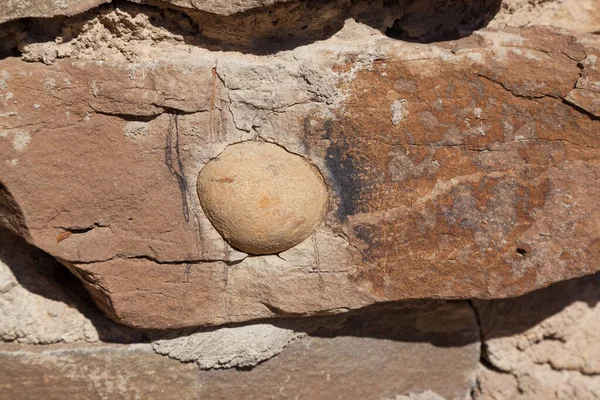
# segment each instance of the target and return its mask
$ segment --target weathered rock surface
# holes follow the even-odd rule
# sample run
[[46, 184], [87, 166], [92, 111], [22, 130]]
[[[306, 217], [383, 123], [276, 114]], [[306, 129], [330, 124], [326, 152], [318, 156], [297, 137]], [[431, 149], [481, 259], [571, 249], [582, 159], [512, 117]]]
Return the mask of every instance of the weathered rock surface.
[[[0, 0], [0, 23], [23, 18], [49, 18], [57, 16], [72, 16], [89, 10], [102, 4], [111, 2], [113, 0], [63, 0], [59, 1], [51, 0], [42, 1], [38, 0]], [[129, 0], [134, 3], [145, 4], [152, 4], [162, 6], [175, 6], [220, 15], [230, 15], [246, 11], [255, 8], [270, 6], [277, 3], [284, 3], [296, 0]]]
[[[599, 0], [498, 0], [495, 7], [489, 7], [490, 12], [498, 12], [490, 22], [490, 27], [499, 28], [538, 25], [546, 25], [566, 28], [581, 32], [595, 32], [600, 30]], [[301, 0], [237, 0], [233, 1], [215, 0], [129, 0], [133, 3], [156, 5], [162, 7], [171, 7], [184, 9], [187, 13], [195, 11], [212, 14], [216, 16], [230, 16], [252, 10], [256, 15], [260, 15], [260, 10], [268, 8], [271, 13], [278, 8], [289, 7], [288, 11], [298, 8], [297, 4], [280, 4], [284, 3], [306, 3]], [[89, 0], [83, 1], [65, 0], [61, 1], [1, 0], [0, 5], [0, 23], [23, 18], [51, 18], [57, 16], [73, 16], [110, 2], [112, 0]], [[403, 4], [398, 1], [406, 10], [412, 7], [422, 10], [428, 8], [427, 1], [423, 0], [416, 2]], [[450, 18], [445, 7], [453, 7], [442, 1], [433, 0], [429, 3], [438, 7], [441, 13]], [[462, 13], [468, 7], [473, 7], [470, 1], [458, 1], [462, 6]], [[348, 4], [339, 0], [328, 0], [338, 6]], [[393, 26], [388, 22], [386, 28]]]
[[557, 284], [549, 288], [515, 299], [492, 301], [474, 301], [478, 313], [484, 342], [483, 357], [487, 361], [478, 374], [478, 384], [473, 397], [477, 400], [562, 399], [594, 400], [600, 398], [600, 274], [581, 279]]
[[279, 354], [291, 341], [303, 335], [291, 329], [281, 328], [267, 324], [255, 324], [239, 327], [226, 327], [215, 330], [198, 332], [190, 334], [182, 334], [177, 332], [169, 337], [154, 340], [152, 344], [154, 350], [158, 353], [183, 362], [195, 362], [202, 369], [212, 369], [240, 367], [252, 367]]
[[[464, 301], [420, 310], [373, 310], [367, 314], [323, 318], [319, 324], [313, 320], [311, 333], [292, 342], [278, 356], [251, 369], [237, 369], [200, 371], [193, 363], [182, 363], [154, 353], [148, 343], [125, 346], [104, 344], [86, 345], [21, 347], [10, 345], [0, 345], [0, 397], [14, 399], [60, 398], [79, 399], [99, 398], [190, 399], [270, 398], [275, 399], [371, 399], [394, 398], [413, 393], [431, 392], [446, 400], [466, 400], [473, 385], [479, 357], [478, 331], [473, 310]], [[209, 356], [204, 345], [196, 349], [188, 348], [189, 356], [198, 355]], [[228, 336], [224, 335], [211, 355], [221, 353]], [[242, 336], [236, 338], [247, 340], [249, 345], [266, 339]], [[230, 340], [229, 345], [239, 349], [239, 343]], [[303, 325], [297, 321], [297, 328]]]
[[[221, 46], [229, 49], [240, 50], [244, 48], [260, 52], [271, 52], [280, 47], [289, 48], [311, 41], [328, 38], [342, 27], [345, 19], [354, 18], [382, 31], [390, 30], [391, 34], [413, 39], [422, 38], [459, 37], [463, 30], [468, 31], [484, 26], [499, 9], [502, 0], [457, 0], [451, 1], [429, 0], [400, 0], [393, 2], [382, 0], [328, 0], [324, 1], [296, 0], [131, 0], [129, 5], [126, 1], [92, 0], [76, 3], [71, 2], [39, 1], [34, 4], [30, 1], [20, 4], [10, 0], [1, 0], [8, 4], [0, 9], [0, 22], [13, 21], [27, 17], [47, 18], [55, 16], [75, 15], [87, 10], [126, 9], [130, 6], [137, 8], [133, 3], [154, 5], [158, 15], [154, 20], [159, 25], [181, 15], [180, 11], [185, 13], [184, 24], [177, 24], [179, 28], [197, 30], [197, 39], [202, 41], [204, 46], [217, 49]], [[29, 29], [41, 35], [47, 33], [49, 29], [38, 30], [32, 23]], [[111, 3], [110, 5], [97, 7], [103, 3]], [[72, 32], [61, 32], [68, 37]], [[89, 46], [99, 45], [90, 41]]]
[[[259, 399], [269, 395], [285, 398], [295, 391], [302, 392], [310, 380], [321, 388], [305, 394], [304, 398], [325, 398], [334, 392], [326, 386], [333, 375], [345, 376], [351, 389], [351, 376], [358, 377], [356, 370], [365, 372], [365, 359], [371, 360], [367, 375], [372, 384], [372, 398], [381, 398], [390, 393], [421, 392], [434, 389], [452, 398], [458, 398], [473, 386], [479, 352], [478, 331], [473, 310], [464, 302], [444, 304], [432, 303], [416, 309], [387, 308], [334, 316], [280, 320], [276, 325], [266, 323], [211, 329], [144, 333], [126, 329], [101, 316], [78, 281], [52, 259], [8, 232], [1, 231], [0, 256], [4, 263], [0, 273], [0, 341], [17, 343], [21, 346], [0, 344], [0, 398], [21, 399], [57, 398], [211, 398], [212, 389], [220, 393], [247, 389], [234, 383], [241, 371], [223, 376], [217, 383], [212, 380], [213, 372], [202, 372], [198, 370], [244, 367], [242, 375]], [[415, 379], [419, 371], [445, 358], [457, 361], [438, 367], [426, 377]], [[266, 366], [276, 357], [283, 357], [286, 368]], [[320, 360], [319, 371], [305, 367], [312, 357]], [[281, 394], [277, 391], [293, 369], [293, 377]], [[284, 356], [288, 345], [297, 341], [303, 345]], [[340, 358], [339, 364], [327, 362], [328, 351]], [[417, 362], [408, 362], [417, 351], [421, 355]], [[352, 390], [347, 390], [339, 395], [353, 398]], [[260, 363], [261, 372], [248, 370]], [[128, 347], [109, 343], [134, 343]], [[202, 386], [203, 382], [210, 382], [210, 388]], [[262, 381], [263, 376], [273, 381]], [[377, 352], [369, 355], [370, 348]], [[139, 344], [151, 340], [151, 344]]]
[[600, 0], [504, 0], [500, 11], [490, 23], [490, 27], [498, 28], [513, 27], [521, 27], [533, 25], [545, 25], [559, 27], [581, 32], [589, 32], [591, 33], [600, 31]]
[[[305, 399], [336, 398], [391, 398], [435, 392], [443, 394], [445, 399], [461, 399], [473, 388], [479, 353], [478, 328], [473, 310], [464, 302], [422, 304], [420, 308], [385, 307], [333, 316], [277, 320], [275, 325], [264, 323], [212, 329], [142, 333], [137, 334], [102, 317], [90, 301], [78, 280], [56, 266], [56, 262], [9, 233], [4, 231], [0, 245], [0, 253], [6, 264], [0, 271], [0, 281], [7, 282], [17, 276], [20, 283], [11, 283], [10, 294], [18, 288], [20, 302], [2, 303], [0, 323], [0, 342], [13, 341], [21, 345], [0, 344], [0, 398], [16, 399], [65, 398], [105, 398], [183, 399], [235, 397], [248, 397], [250, 392], [257, 398], [289, 398], [292, 392]], [[21, 334], [17, 339], [7, 334], [15, 327]], [[340, 385], [329, 386], [339, 376]], [[222, 371], [237, 366], [244, 370]], [[369, 379], [370, 385], [366, 387], [361, 379]], [[34, 305], [28, 308], [22, 307], [26, 301]], [[111, 343], [134, 343], [126, 346]], [[433, 367], [425, 376], [420, 373]]]
[[[483, 31], [461, 40], [428, 45], [395, 41], [362, 24], [351, 21], [331, 39], [267, 57], [210, 52], [188, 44], [195, 35], [177, 32], [178, 39], [167, 35], [169, 24], [156, 25], [132, 11], [109, 9], [91, 19], [73, 40], [31, 46], [29, 56], [38, 50], [55, 57], [37, 58], [50, 66], [9, 58], [0, 61], [2, 115], [0, 144], [3, 220], [22, 236], [68, 265], [85, 283], [99, 305], [115, 320], [131, 326], [161, 329], [242, 321], [268, 317], [343, 311], [379, 302], [420, 298], [498, 298], [515, 296], [563, 280], [599, 270], [600, 225], [598, 172], [600, 168], [600, 120], [593, 105], [597, 102], [595, 61], [600, 44], [544, 28], [501, 32]], [[268, 140], [305, 157], [318, 167], [332, 193], [324, 225], [309, 239], [277, 256], [249, 257], [231, 248], [215, 231], [201, 209], [195, 189], [199, 170], [228, 145], [245, 140]], [[114, 27], [124, 29], [132, 20], [139, 29], [165, 39], [115, 34]], [[102, 51], [103, 62], [84, 43], [117, 44]]]
[[[417, 301], [341, 313], [373, 303], [416, 298], [505, 298], [599, 269], [598, 137], [600, 118], [599, 37], [549, 29], [483, 31], [461, 40], [427, 45], [397, 42], [383, 36], [428, 42], [462, 37], [491, 20], [501, 1], [267, 0], [183, 0], [115, 2], [0, 1], [0, 20], [78, 15], [74, 17], [12, 21], [0, 26], [0, 222], [55, 256], [77, 274], [104, 311], [115, 320], [138, 327], [165, 328], [219, 324], [268, 317], [329, 313], [337, 315], [262, 321], [256, 324], [145, 332], [122, 327], [99, 315], [79, 282], [51, 258], [10, 233], [0, 229], [0, 341], [19, 344], [0, 344], [0, 398], [264, 398], [438, 400], [600, 399], [599, 274], [569, 281], [515, 299], [465, 302]], [[331, 195], [324, 223], [309, 239], [278, 255], [254, 257], [232, 249], [204, 216], [196, 190], [198, 171], [234, 142], [270, 141], [313, 162], [324, 177]], [[599, 31], [598, 0], [506, 0], [491, 27], [551, 24], [582, 32]], [[145, 344], [88, 344], [100, 341]]]
[[[23, 18], [50, 18], [58, 16], [72, 16], [87, 11], [105, 3], [110, 3], [112, 0], [88, 0], [84, 1], [78, 0], [57, 1], [21, 0], [2, 0], [0, 3], [0, 23]], [[169, 4], [206, 11], [218, 14], [232, 14], [236, 12], [240, 12], [250, 8], [271, 4], [284, 0], [264, 0], [266, 1], [255, 0], [221, 1], [219, 0], [158, 0], [153, 3]], [[132, 2], [140, 3], [149, 2], [143, 0], [132, 0]]]
[[207, 163], [200, 172], [198, 179], [198, 194], [203, 211], [217, 231], [235, 248], [251, 254], [277, 254], [289, 249], [308, 238], [321, 223], [328, 203], [328, 191], [318, 170], [301, 157], [290, 153], [275, 144], [255, 141], [249, 141], [229, 146], [215, 159]]
[[25, 275], [24, 279], [49, 293], [56, 293], [57, 285], [53, 282], [48, 282], [48, 278], [43, 276], [32, 276], [26, 273], [36, 267], [35, 263], [47, 263], [51, 273], [52, 269], [61, 271], [64, 275], [64, 268], [41, 251], [32, 246], [20, 246], [20, 238], [2, 229], [0, 239], [1, 244], [0, 251], [0, 340], [5, 341], [13, 341], [25, 344], [45, 344], [61, 342], [90, 341], [98, 341], [98, 335], [91, 322], [82, 315], [76, 308], [72, 307], [73, 301], [66, 296], [50, 299], [30, 291], [21, 285], [8, 265], [19, 269], [15, 272]]
[[[0, 329], [2, 341], [15, 341], [22, 344], [72, 343], [58, 346], [0, 346], [0, 398], [30, 399], [43, 398], [162, 398], [166, 397], [191, 398], [216, 393], [223, 398], [236, 395], [237, 382], [242, 379], [257, 397], [289, 397], [289, 393], [302, 393], [301, 398], [328, 398], [337, 394], [342, 398], [410, 399], [415, 400], [464, 399], [475, 384], [474, 377], [477, 371], [476, 399], [518, 399], [522, 398], [593, 399], [597, 397], [599, 355], [597, 349], [600, 316], [597, 311], [600, 292], [599, 275], [559, 284], [517, 299], [475, 302], [484, 338], [484, 357], [493, 370], [484, 366], [477, 372], [479, 352], [478, 328], [473, 312], [465, 303], [457, 302], [404, 310], [384, 309], [327, 317], [280, 320], [274, 325], [258, 324], [187, 333], [154, 334], [153, 349], [181, 361], [194, 361], [202, 368], [254, 365], [262, 360], [271, 359], [248, 371], [197, 371], [195, 364], [180, 364], [153, 353], [148, 344], [127, 346], [103, 344], [89, 345], [71, 342], [84, 341], [139, 341], [145, 338], [118, 329], [102, 319], [85, 299], [85, 293], [75, 289], [79, 282], [72, 280], [49, 258], [4, 230], [0, 246], [0, 253], [4, 264], [0, 274], [2, 284]], [[368, 376], [370, 386], [353, 386]], [[208, 381], [209, 390], [199, 385]], [[340, 385], [331, 385], [332, 380], [341, 381]]]
[[581, 64], [583, 68], [580, 79], [577, 81], [576, 86], [568, 95], [565, 100], [577, 107], [579, 107], [596, 117], [600, 117], [600, 60], [597, 53], [587, 57]]
[[56, 16], [71, 16], [86, 11], [103, 3], [111, 2], [108, 0], [72, 0], [50, 1], [28, 0], [0, 0], [0, 23], [12, 20], [34, 17], [43, 18], [50, 18]]
[[0, 397], [6, 399], [23, 400], [44, 399], [160, 399], [190, 399], [199, 398], [198, 393], [202, 391], [197, 374], [197, 367], [192, 364], [184, 364], [156, 355], [148, 344], [122, 345], [99, 344], [95, 345], [60, 345], [25, 347], [2, 344], [0, 348]]
[[133, 2], [160, 5], [170, 4], [179, 7], [207, 12], [220, 15], [230, 15], [250, 10], [256, 8], [271, 6], [278, 3], [283, 3], [292, 2], [298, 0], [132, 0]]
[[238, 397], [242, 387], [244, 395], [249, 398], [263, 398], [286, 399], [292, 397], [303, 399], [383, 399], [429, 391], [446, 400], [468, 398], [474, 381], [473, 366], [478, 360], [479, 348], [477, 326], [472, 309], [465, 303], [459, 302], [437, 308], [422, 310], [372, 311], [360, 315], [350, 316], [334, 326], [324, 322], [321, 328], [300, 339], [294, 340], [277, 357], [257, 366], [250, 371], [230, 370], [213, 370], [200, 373], [200, 380], [206, 393], [211, 393], [212, 399], [228, 399]]
[[0, 228], [0, 341], [17, 343], [23, 345], [34, 345], [62, 343], [96, 342], [100, 340], [127, 342], [143, 340], [143, 333], [128, 329], [110, 321], [101, 315], [78, 280], [53, 258], [32, 246], [25, 243], [23, 239], [15, 235], [4, 228]]

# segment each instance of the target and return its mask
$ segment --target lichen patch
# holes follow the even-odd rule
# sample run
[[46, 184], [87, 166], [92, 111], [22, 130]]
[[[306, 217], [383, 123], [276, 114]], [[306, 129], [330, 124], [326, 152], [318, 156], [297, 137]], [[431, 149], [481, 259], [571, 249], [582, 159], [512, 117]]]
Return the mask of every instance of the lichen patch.
[[124, 136], [130, 139], [139, 139], [150, 135], [150, 130], [147, 122], [135, 121], [126, 124], [124, 128]]
[[29, 132], [25, 131], [16, 131], [13, 135], [13, 141], [12, 139], [13, 148], [17, 151], [24, 151], [28, 145], [31, 139]]

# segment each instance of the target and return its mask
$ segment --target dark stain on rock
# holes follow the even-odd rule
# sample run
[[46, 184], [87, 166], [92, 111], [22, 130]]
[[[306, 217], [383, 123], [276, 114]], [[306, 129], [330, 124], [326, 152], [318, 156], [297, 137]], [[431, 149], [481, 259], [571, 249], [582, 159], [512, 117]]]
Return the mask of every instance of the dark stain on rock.
[[332, 138], [333, 134], [333, 121], [331, 120], [326, 120], [324, 123], [324, 132], [322, 136], [321, 135], [322, 139], [326, 139], [328, 140]]
[[348, 216], [358, 214], [358, 204], [361, 198], [361, 189], [363, 186], [353, 159], [348, 153], [348, 146], [345, 140], [340, 141], [332, 143], [327, 149], [326, 154], [326, 164], [333, 180], [333, 186], [339, 201], [337, 212], [337, 217], [343, 222], [347, 221]]
[[19, 205], [7, 187], [0, 181], [0, 227], [4, 226], [19, 234], [21, 236], [28, 239], [31, 238], [23, 213]]
[[381, 244], [380, 237], [380, 228], [372, 225], [364, 224], [353, 226], [354, 236], [367, 246], [362, 252], [362, 258], [364, 262], [368, 262], [377, 261], [378, 256], [377, 252]]
[[365, 225], [360, 224], [362, 225], [357, 225], [353, 227], [354, 232], [355, 236], [366, 244], [371, 244], [373, 243], [374, 235], [372, 229], [372, 227]]
[[353, 146], [347, 139], [343, 132], [344, 128], [343, 123], [329, 119], [322, 120], [313, 116], [309, 116], [304, 119], [304, 135], [303, 144], [308, 153], [314, 149], [319, 154], [324, 154], [326, 169], [324, 175], [329, 185], [333, 190], [336, 201], [332, 202], [335, 208], [335, 215], [340, 222], [347, 222], [348, 216], [357, 214], [359, 210], [359, 203], [364, 187], [357, 168], [358, 163], [353, 154]]

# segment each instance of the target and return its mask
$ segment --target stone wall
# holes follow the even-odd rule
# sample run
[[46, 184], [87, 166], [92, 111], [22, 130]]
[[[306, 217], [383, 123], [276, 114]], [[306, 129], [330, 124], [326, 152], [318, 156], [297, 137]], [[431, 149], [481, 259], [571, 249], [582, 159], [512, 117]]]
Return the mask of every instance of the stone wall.
[[15, 399], [61, 398], [86, 399], [248, 398], [423, 399], [596, 399], [600, 397], [600, 357], [598, 353], [600, 314], [600, 274], [560, 283], [515, 299], [484, 301], [432, 301], [419, 304], [392, 304], [335, 316], [294, 318], [221, 328], [177, 331], [140, 331], [120, 326], [103, 316], [93, 303], [80, 282], [61, 265], [10, 232], [3, 230], [1, 251], [0, 324], [0, 398]]
[[[600, 1], [493, 1], [241, 0], [233, 2], [195, 0], [40, 2], [0, 0], [0, 226], [0, 312], [0, 399], [156, 399], [187, 398], [437, 400], [600, 399], [600, 184], [600, 69]], [[316, 171], [326, 187], [327, 205], [317, 204], [310, 230], [284, 242], [289, 226], [268, 243], [278, 249], [270, 255], [263, 236], [250, 248], [229, 237], [244, 230], [220, 229], [195, 191], [199, 171], [235, 142], [272, 142]], [[265, 187], [288, 185], [288, 197], [261, 199], [267, 210], [293, 198], [302, 176], [289, 183], [280, 176]], [[252, 168], [235, 164], [238, 175], [213, 178], [209, 183], [229, 184]], [[274, 169], [269, 163], [255, 167], [263, 176]], [[284, 221], [305, 224], [300, 211]], [[264, 229], [253, 224], [242, 239]], [[277, 219], [259, 221], [279, 228]]]

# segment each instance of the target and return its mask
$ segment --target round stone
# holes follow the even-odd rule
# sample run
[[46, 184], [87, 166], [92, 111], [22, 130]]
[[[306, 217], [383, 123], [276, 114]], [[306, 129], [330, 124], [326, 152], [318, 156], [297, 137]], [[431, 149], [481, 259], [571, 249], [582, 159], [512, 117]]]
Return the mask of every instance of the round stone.
[[323, 217], [327, 204], [327, 189], [322, 177], [316, 168], [302, 157], [288, 152], [275, 144], [251, 141], [232, 145], [226, 148], [221, 155], [207, 163], [200, 173], [198, 180], [198, 192], [201, 205], [208, 218], [219, 233], [234, 247], [242, 251], [253, 254], [275, 254], [286, 250], [308, 238], [317, 227]]

